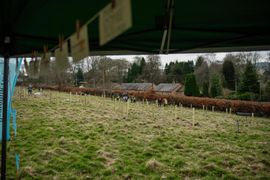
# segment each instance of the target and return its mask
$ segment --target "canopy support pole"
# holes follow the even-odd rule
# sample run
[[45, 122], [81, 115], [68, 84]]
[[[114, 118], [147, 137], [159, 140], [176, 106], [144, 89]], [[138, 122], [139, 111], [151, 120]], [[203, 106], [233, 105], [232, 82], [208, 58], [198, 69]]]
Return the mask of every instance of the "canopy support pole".
[[167, 29], [164, 30], [164, 31], [162, 40], [160, 50], [160, 54], [164, 53], [163, 52], [166, 39], [167, 33]]
[[171, 38], [172, 24], [173, 19], [174, 7], [174, 0], [171, 0], [170, 4], [170, 8], [169, 21], [168, 33], [167, 44], [167, 49], [166, 53], [168, 54], [170, 49]]
[[[8, 85], [9, 67], [9, 60], [8, 53], [5, 53], [4, 56], [4, 68], [3, 87], [3, 103], [2, 122], [2, 142], [1, 161], [1, 180], [6, 180], [6, 160], [7, 142], [7, 121], [8, 103]], [[4, 46], [5, 46], [10, 43], [10, 37], [6, 36], [4, 40]]]

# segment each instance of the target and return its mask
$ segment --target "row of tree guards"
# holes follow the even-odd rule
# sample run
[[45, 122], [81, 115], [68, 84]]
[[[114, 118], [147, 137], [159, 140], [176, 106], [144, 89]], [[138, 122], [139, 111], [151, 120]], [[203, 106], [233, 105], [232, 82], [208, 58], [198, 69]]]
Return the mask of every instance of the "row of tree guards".
[[[89, 101], [91, 96], [87, 95], [82, 96], [76, 93], [76, 94], [69, 93], [69, 97], [68, 99], [64, 99], [60, 96], [60, 92], [56, 93], [52, 93], [52, 91], [46, 91], [49, 93], [46, 93], [49, 101], [51, 102], [55, 102], [58, 109], [59, 105], [60, 107], [63, 100], [69, 103], [71, 104], [69, 105], [74, 105], [74, 103], [78, 102], [82, 104], [87, 108]], [[189, 115], [191, 115], [187, 118], [183, 117], [185, 116], [180, 117], [183, 115], [183, 110], [184, 108], [182, 104], [181, 103], [178, 105], [174, 105], [173, 111], [174, 115], [174, 119], [181, 119], [191, 123], [192, 126], [196, 126], [200, 123], [196, 121], [196, 110], [191, 104], [189, 108], [190, 110]], [[112, 99], [113, 103], [113, 110], [115, 113], [118, 112], [120, 113], [120, 117], [124, 119], [128, 119], [130, 116], [132, 112], [130, 106], [131, 101], [130, 100], [124, 101], [114, 98]], [[150, 103], [147, 99], [143, 99], [140, 103], [136, 102], [134, 103], [136, 108], [136, 106], [144, 106], [148, 107], [145, 110], [152, 114], [152, 118], [157, 118], [158, 113], [156, 113], [152, 110], [147, 109], [149, 108], [151, 109], [154, 105], [162, 110], [167, 106], [163, 106], [165, 105], [160, 106], [157, 101], [154, 103]], [[203, 114], [207, 115], [210, 112], [214, 113], [215, 111], [215, 106], [211, 106], [210, 108], [204, 105], [202, 107]], [[19, 96], [19, 100], [20, 99], [28, 97], [25, 88], [23, 88], [19, 87], [19, 91], [17, 96]], [[240, 122], [238, 117], [235, 121], [236, 123], [236, 132], [240, 133]], [[99, 103], [100, 103], [99, 106], [106, 105], [104, 104], [106, 97], [102, 96]], [[226, 108], [226, 114], [230, 116], [227, 117], [231, 117], [232, 113], [232, 109], [230, 108]], [[250, 113], [251, 122], [254, 122], [254, 113]], [[180, 111], [180, 115], [179, 114]]]

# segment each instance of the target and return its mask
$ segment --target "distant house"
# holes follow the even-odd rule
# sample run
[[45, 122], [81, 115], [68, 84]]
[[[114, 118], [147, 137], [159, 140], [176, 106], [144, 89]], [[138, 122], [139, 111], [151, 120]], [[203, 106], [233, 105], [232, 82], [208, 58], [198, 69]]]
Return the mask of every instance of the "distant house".
[[160, 83], [155, 89], [156, 93], [165, 94], [183, 94], [184, 90], [184, 86], [182, 84], [178, 83]]
[[154, 88], [156, 88], [154, 87], [156, 86], [151, 83], [123, 83], [118, 87], [113, 90], [119, 90], [129, 92], [146, 92], [150, 91]]

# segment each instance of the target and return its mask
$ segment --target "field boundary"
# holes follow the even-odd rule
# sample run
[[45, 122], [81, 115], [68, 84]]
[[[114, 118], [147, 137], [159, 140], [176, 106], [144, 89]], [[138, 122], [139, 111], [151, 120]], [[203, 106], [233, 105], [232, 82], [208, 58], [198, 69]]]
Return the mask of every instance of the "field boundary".
[[230, 108], [232, 113], [239, 112], [247, 112], [256, 114], [258, 116], [265, 116], [270, 117], [270, 102], [258, 102], [252, 101], [232, 100], [218, 99], [202, 97], [192, 97], [180, 95], [172, 95], [158, 94], [153, 91], [151, 92], [130, 92], [118, 90], [104, 90], [92, 88], [65, 87], [53, 86], [41, 85], [39, 86], [34, 86], [37, 88], [39, 87], [44, 89], [56, 91], [60, 91], [75, 94], [86, 94], [91, 95], [102, 96], [105, 92], [107, 96], [111, 97], [111, 95], [116, 94], [121, 94], [126, 93], [132, 96], [136, 97], [137, 100], [143, 100], [154, 101], [158, 99], [167, 99], [168, 104], [172, 104], [179, 105], [181, 104], [186, 107], [190, 107], [191, 106], [197, 108], [207, 108], [210, 110], [213, 106], [215, 111], [229, 111]]

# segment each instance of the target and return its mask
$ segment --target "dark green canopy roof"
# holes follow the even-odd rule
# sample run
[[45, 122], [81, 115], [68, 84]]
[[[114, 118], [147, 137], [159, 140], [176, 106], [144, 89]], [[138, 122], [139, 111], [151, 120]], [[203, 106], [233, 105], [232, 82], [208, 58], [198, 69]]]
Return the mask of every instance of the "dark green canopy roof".
[[[206, 0], [202, 1], [194, 0], [175, 0], [170, 47], [170, 53], [191, 52], [257, 50], [270, 50], [270, 0]], [[42, 51], [43, 45], [48, 45], [49, 49], [55, 47], [58, 43], [58, 37], [60, 33], [66, 37], [70, 36], [75, 30], [75, 23], [78, 18], [83, 24], [96, 14], [101, 9], [108, 4], [112, 0], [82, 0], [78, 1], [68, 0], [1, 0], [0, 11], [0, 25], [1, 39], [3, 39], [3, 35], [8, 34], [11, 36], [12, 46], [10, 49], [10, 55], [20, 55], [30, 53], [34, 50]], [[99, 43], [98, 18], [88, 25], [90, 50], [90, 54], [124, 54], [140, 52], [147, 53], [159, 53], [164, 30], [164, 20], [167, 16], [167, 0], [132, 0], [132, 6], [133, 24], [132, 28], [100, 48]], [[0, 53], [3, 54], [3, 43], [0, 44]]]

